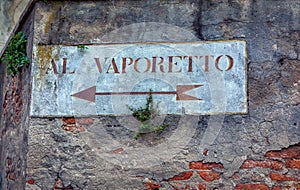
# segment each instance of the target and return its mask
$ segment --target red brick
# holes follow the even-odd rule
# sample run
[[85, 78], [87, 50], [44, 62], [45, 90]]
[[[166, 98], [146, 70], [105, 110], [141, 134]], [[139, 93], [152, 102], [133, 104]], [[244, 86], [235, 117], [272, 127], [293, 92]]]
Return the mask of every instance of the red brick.
[[179, 174], [174, 176], [174, 177], [168, 179], [168, 181], [179, 180], [186, 180], [190, 179], [190, 178], [193, 174], [193, 172], [191, 171], [186, 171], [188, 172], [183, 172]]
[[286, 160], [286, 167], [289, 168], [296, 169], [300, 169], [300, 159], [296, 159], [298, 160]]
[[82, 118], [78, 120], [78, 124], [83, 125], [88, 125], [93, 124], [94, 120], [91, 118]]
[[63, 130], [74, 133], [78, 133], [86, 130], [85, 129], [85, 128], [81, 126], [77, 126], [72, 124], [69, 124], [65, 126], [64, 125]]
[[191, 162], [189, 163], [189, 167], [190, 169], [203, 170], [210, 170], [214, 168], [218, 168], [222, 169], [223, 167], [223, 165], [219, 163], [203, 163], [203, 161], [199, 161], [197, 162]]
[[110, 152], [112, 154], [117, 154], [123, 152], [125, 150], [122, 148], [118, 148]]
[[191, 185], [186, 185], [181, 189], [184, 190], [192, 190], [190, 186]]
[[240, 178], [240, 176], [236, 174], [235, 174], [231, 177], [235, 180], [241, 179]]
[[6, 159], [7, 163], [6, 161], [7, 165], [7, 166], [11, 166], [13, 162], [12, 159], [8, 158]]
[[6, 109], [7, 104], [8, 104], [6, 100], [3, 104], [3, 108]]
[[26, 182], [29, 184], [33, 185], [35, 183], [34, 179], [30, 179]]
[[8, 174], [8, 178], [11, 180], [13, 180], [17, 179], [17, 175], [14, 173], [12, 172]]
[[149, 190], [155, 190], [159, 189], [160, 185], [161, 184], [157, 184], [152, 182], [146, 182], [145, 185], [148, 189]]
[[238, 184], [235, 189], [236, 190], [269, 190], [269, 187], [267, 185], [263, 184]]
[[270, 178], [275, 181], [295, 181], [295, 178], [291, 176], [289, 176], [285, 174], [284, 175], [282, 174], [277, 173], [273, 172], [270, 173]]
[[64, 185], [61, 179], [58, 177], [55, 181], [55, 183], [53, 189], [55, 190], [59, 190], [64, 188]]
[[273, 185], [272, 190], [282, 190], [282, 187], [280, 186], [274, 186]]
[[206, 185], [204, 184], [199, 184], [198, 187], [199, 190], [206, 190]]
[[209, 182], [220, 179], [220, 177], [218, 173], [213, 171], [200, 171], [199, 174], [202, 179]]
[[264, 161], [260, 161], [246, 160], [241, 167], [244, 168], [253, 168], [258, 167], [265, 168], [269, 168], [273, 169], [278, 170], [282, 169], [283, 165], [283, 163], [279, 161], [268, 160]]
[[273, 158], [291, 158], [300, 159], [300, 143], [299, 145], [295, 145], [288, 148], [282, 149], [283, 150], [274, 151], [270, 151], [266, 153], [266, 157]]
[[75, 124], [76, 122], [75, 118], [73, 117], [63, 117], [62, 120], [64, 123], [69, 124]]
[[203, 155], [206, 156], [208, 155], [208, 149], [206, 149], [203, 151]]
[[179, 190], [179, 186], [178, 188], [179, 184], [175, 184], [175, 186], [173, 186], [173, 190]]
[[300, 183], [298, 182], [299, 183], [294, 183], [293, 185], [296, 190], [300, 190]]

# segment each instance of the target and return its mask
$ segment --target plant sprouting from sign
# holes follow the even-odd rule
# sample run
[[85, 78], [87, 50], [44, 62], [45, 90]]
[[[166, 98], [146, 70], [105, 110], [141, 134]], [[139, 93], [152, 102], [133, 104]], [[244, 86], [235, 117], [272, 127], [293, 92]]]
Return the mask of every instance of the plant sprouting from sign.
[[169, 124], [155, 125], [150, 124], [151, 119], [152, 119], [159, 115], [159, 110], [157, 109], [158, 105], [154, 106], [152, 94], [152, 89], [149, 90], [149, 95], [146, 100], [146, 104], [145, 107], [141, 107], [135, 108], [128, 106], [128, 108], [132, 111], [132, 115], [136, 118], [142, 123], [137, 133], [134, 137], [136, 140], [142, 135], [148, 133], [158, 132], [163, 131], [167, 126], [168, 128]]
[[79, 44], [81, 45], [77, 45], [78, 50], [81, 51], [86, 51], [88, 48], [89, 47], [83, 44]]

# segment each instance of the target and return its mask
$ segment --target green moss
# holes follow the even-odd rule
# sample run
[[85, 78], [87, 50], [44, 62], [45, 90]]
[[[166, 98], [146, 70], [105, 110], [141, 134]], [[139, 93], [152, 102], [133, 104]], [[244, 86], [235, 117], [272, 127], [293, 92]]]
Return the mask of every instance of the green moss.
[[52, 57], [55, 61], [59, 58], [58, 57], [57, 55], [53, 55], [53, 48], [52, 46], [40, 45], [38, 46], [37, 47], [37, 54], [36, 52], [37, 63], [39, 63], [40, 72], [41, 76], [46, 73], [48, 72], [48, 71], [51, 67], [51, 61]]
[[28, 64], [29, 64], [30, 61], [28, 57], [27, 56], [26, 49], [27, 41], [26, 37], [22, 32], [18, 32], [18, 33], [14, 35], [7, 47], [4, 53], [2, 59], [1, 57], [1, 62], [6, 63], [7, 63], [7, 72], [8, 74], [13, 76], [17, 74], [21, 69], [24, 66]]
[[48, 34], [52, 23], [53, 23], [55, 16], [56, 15], [52, 12], [50, 15], [48, 20], [46, 24], [45, 25], [44, 31], [46, 33], [44, 34]]

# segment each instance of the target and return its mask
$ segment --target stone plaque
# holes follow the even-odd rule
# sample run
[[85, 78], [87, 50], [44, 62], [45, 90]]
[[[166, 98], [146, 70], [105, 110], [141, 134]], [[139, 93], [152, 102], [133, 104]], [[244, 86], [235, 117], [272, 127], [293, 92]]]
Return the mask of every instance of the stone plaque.
[[146, 99], [151, 91], [155, 105], [161, 114], [208, 114], [231, 113], [247, 113], [246, 45], [244, 41], [217, 41], [215, 42], [172, 43], [113, 44], [82, 46], [38, 46], [34, 47], [32, 95], [31, 116], [75, 116], [114, 115], [122, 115], [131, 114], [129, 107], [140, 107], [145, 105]]

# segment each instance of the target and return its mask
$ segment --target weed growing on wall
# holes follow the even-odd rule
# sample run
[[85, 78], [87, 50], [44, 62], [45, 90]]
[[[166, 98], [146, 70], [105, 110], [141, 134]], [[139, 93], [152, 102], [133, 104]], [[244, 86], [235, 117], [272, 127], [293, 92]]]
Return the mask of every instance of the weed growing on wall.
[[26, 48], [27, 41], [26, 37], [22, 32], [18, 32], [18, 33], [14, 35], [7, 47], [4, 53], [2, 59], [1, 57], [1, 62], [6, 63], [7, 63], [7, 72], [8, 74], [13, 76], [17, 74], [23, 66], [24, 66], [30, 62], [29, 58], [27, 57]]
[[146, 100], [146, 103], [145, 107], [141, 107], [137, 108], [129, 107], [129, 108], [133, 113], [132, 115], [140, 121], [142, 122], [142, 123], [137, 133], [134, 138], [137, 140], [142, 134], [157, 132], [163, 131], [165, 128], [169, 126], [168, 124], [156, 125], [151, 125], [149, 121], [159, 115], [159, 110], [158, 112], [157, 107], [154, 107], [152, 94], [152, 90], [150, 89], [149, 95]]
[[83, 51], [87, 50], [89, 48], [85, 45], [81, 44], [79, 45], [77, 45], [78, 50]]

